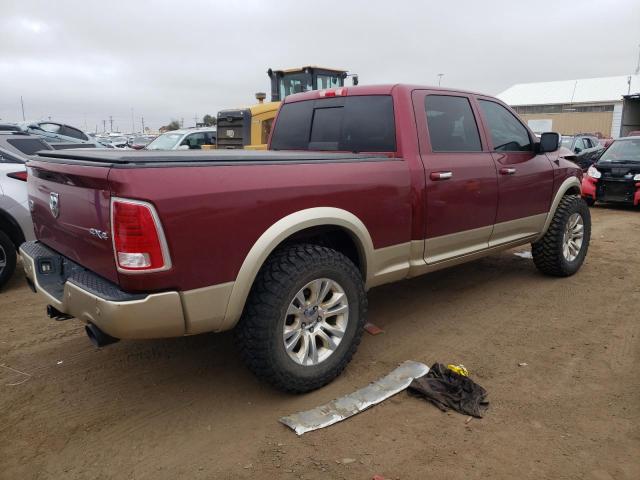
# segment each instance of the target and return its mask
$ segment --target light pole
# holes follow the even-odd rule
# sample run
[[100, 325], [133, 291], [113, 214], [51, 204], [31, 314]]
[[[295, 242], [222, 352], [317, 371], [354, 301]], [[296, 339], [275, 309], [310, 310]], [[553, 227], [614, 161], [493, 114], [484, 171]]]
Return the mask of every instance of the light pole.
[[444, 75], [443, 73], [439, 73], [438, 75], [437, 73], [438, 79], [438, 86], [441, 86], [441, 82], [442, 78]]

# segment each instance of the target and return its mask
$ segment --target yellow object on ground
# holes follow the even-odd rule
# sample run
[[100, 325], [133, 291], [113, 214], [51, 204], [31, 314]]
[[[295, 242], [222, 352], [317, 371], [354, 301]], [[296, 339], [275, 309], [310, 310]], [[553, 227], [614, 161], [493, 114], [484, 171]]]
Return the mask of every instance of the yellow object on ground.
[[465, 366], [461, 364], [459, 365], [455, 365], [449, 364], [451, 365], [447, 365], [447, 368], [452, 371], [460, 375], [467, 377], [469, 376], [469, 373]]

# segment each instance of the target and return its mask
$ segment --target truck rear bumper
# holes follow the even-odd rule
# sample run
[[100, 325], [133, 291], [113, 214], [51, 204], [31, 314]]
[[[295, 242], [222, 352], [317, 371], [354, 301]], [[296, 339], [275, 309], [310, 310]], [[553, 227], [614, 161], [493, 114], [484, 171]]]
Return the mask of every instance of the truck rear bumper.
[[180, 293], [175, 291], [147, 294], [132, 294], [119, 290], [117, 286], [83, 268], [37, 242], [28, 242], [19, 247], [27, 280], [36, 291], [44, 296], [51, 305], [61, 312], [95, 325], [110, 336], [122, 339], [140, 339], [182, 336], [187, 333], [184, 312]]

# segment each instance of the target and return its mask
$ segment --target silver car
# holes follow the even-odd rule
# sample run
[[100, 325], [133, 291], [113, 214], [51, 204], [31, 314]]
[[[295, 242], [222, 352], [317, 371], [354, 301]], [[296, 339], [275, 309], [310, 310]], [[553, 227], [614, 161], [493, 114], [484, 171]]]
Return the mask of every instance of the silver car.
[[167, 132], [157, 137], [144, 148], [147, 150], [184, 150], [209, 148], [216, 145], [217, 134], [215, 128], [207, 127], [202, 128], [182, 129]]
[[28, 203], [26, 178], [28, 174], [24, 163], [36, 152], [40, 150], [49, 150], [53, 148], [37, 136], [12, 132], [0, 132], [0, 289], [11, 277], [16, 267], [16, 253], [18, 246], [23, 242], [35, 239]]

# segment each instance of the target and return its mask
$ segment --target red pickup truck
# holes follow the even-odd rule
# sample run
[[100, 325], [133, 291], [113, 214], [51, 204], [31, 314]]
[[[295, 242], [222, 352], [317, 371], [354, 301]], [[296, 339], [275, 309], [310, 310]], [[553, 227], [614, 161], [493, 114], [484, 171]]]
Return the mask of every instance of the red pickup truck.
[[545, 133], [540, 140], [498, 99], [467, 92], [406, 85], [343, 87], [288, 96], [277, 115], [268, 151], [136, 152], [108, 151], [46, 151], [28, 165], [30, 204], [38, 241], [22, 245], [21, 254], [29, 283], [47, 298], [49, 315], [59, 319], [75, 317], [85, 322], [88, 335], [99, 346], [120, 339], [170, 337], [235, 329], [240, 350], [251, 370], [281, 389], [296, 392], [310, 391], [329, 382], [345, 368], [360, 342], [367, 310], [366, 289], [409, 278], [531, 242], [534, 263], [544, 273], [565, 277], [578, 271], [587, 253], [590, 236], [590, 212], [580, 196], [581, 169], [557, 155], [559, 135]]

